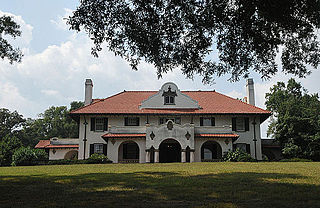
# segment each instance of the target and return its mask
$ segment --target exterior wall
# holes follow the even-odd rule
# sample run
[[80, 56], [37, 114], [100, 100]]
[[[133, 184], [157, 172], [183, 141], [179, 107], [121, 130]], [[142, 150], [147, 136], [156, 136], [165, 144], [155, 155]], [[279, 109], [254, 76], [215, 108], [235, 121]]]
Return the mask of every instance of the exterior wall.
[[223, 138], [216, 139], [200, 138], [196, 138], [195, 140], [195, 144], [194, 161], [197, 162], [201, 162], [201, 148], [204, 143], [208, 141], [214, 141], [219, 144], [222, 150], [222, 157], [225, 151], [226, 152], [230, 150], [232, 150], [232, 143], [229, 138], [228, 141], [230, 142], [226, 143], [225, 140], [227, 139]]
[[[54, 149], [49, 149], [49, 160], [57, 160], [64, 159], [65, 155], [70, 151], [75, 150], [77, 151], [79, 149], [75, 148], [62, 148], [60, 149], [56, 148]], [[54, 152], [55, 150], [55, 154]]]
[[[88, 123], [87, 128], [87, 139], [85, 153], [85, 158], [89, 158], [90, 144], [97, 143], [107, 143], [101, 137], [102, 135], [107, 133], [112, 129], [119, 127], [119, 131], [124, 131], [121, 133], [147, 133], [147, 137], [151, 132], [147, 132], [146, 121], [148, 120], [150, 126], [154, 126], [159, 131], [163, 131], [159, 141], [154, 140], [152, 144], [148, 141], [148, 139], [123, 139], [125, 138], [115, 139], [112, 143], [109, 139], [107, 150], [107, 157], [117, 164], [118, 160], [118, 152], [120, 144], [125, 141], [133, 140], [139, 145], [140, 156], [139, 158], [140, 162], [145, 162], [146, 148], [150, 148], [153, 145], [157, 149], [163, 139], [164, 140], [171, 137], [180, 142], [182, 150], [188, 146], [192, 149], [195, 148], [195, 161], [201, 161], [200, 155], [201, 153], [201, 145], [206, 141], [211, 139], [194, 139], [194, 132], [190, 130], [191, 137], [189, 143], [185, 143], [186, 139], [184, 135], [186, 134], [185, 129], [192, 128], [189, 126], [194, 126], [195, 131], [200, 129], [200, 116], [181, 116], [177, 115], [167, 116], [148, 116], [142, 115], [144, 116], [139, 116], [140, 120], [140, 126], [132, 126], [124, 127], [124, 118], [129, 116], [99, 116], [108, 118], [108, 131], [100, 131], [98, 132], [90, 131], [91, 121], [90, 117], [100, 117], [98, 116], [85, 116]], [[249, 117], [249, 131], [239, 131], [233, 132], [240, 136], [234, 144], [241, 143], [250, 144], [250, 151], [253, 158], [255, 157], [255, 146], [253, 140], [254, 136], [253, 125], [254, 116], [238, 116], [239, 117]], [[159, 129], [159, 117], [181, 117], [181, 125], [175, 125], [175, 128], [184, 127], [178, 131], [180, 131], [179, 136], [169, 135], [163, 130]], [[213, 133], [219, 130], [219, 127], [226, 127], [231, 134], [232, 117], [236, 117], [236, 116], [226, 115], [214, 115], [215, 119], [215, 127], [209, 128], [210, 132], [201, 132], [204, 133]], [[84, 159], [84, 144], [83, 140], [84, 136], [84, 117], [80, 115], [79, 146], [78, 159]], [[260, 120], [258, 116], [256, 118], [256, 153], [258, 161], [262, 159], [260, 128]], [[212, 139], [219, 143], [222, 149], [222, 153], [232, 148], [232, 143], [225, 144], [225, 139]], [[189, 125], [192, 120], [194, 124]], [[162, 127], [166, 127], [165, 123]]]

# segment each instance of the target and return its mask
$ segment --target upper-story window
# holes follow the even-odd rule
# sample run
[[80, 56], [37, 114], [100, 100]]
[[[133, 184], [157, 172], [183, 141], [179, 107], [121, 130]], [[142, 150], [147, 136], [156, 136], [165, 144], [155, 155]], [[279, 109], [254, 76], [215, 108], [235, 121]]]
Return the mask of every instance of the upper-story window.
[[235, 131], [249, 131], [249, 118], [243, 117], [235, 117], [237, 118], [232, 118], [232, 130]]
[[213, 117], [200, 117], [200, 126], [215, 126], [215, 118]]
[[126, 117], [125, 120], [125, 126], [139, 126], [139, 117]]
[[164, 91], [162, 95], [164, 98], [164, 104], [167, 105], [175, 105], [175, 98], [177, 95], [176, 91], [171, 91], [171, 87], [169, 85], [168, 90], [169, 91]]
[[176, 124], [181, 124], [181, 118], [180, 117], [177, 117], [173, 118], [159, 118], [159, 124], [163, 124], [170, 120], [171, 120]]
[[91, 131], [107, 131], [108, 123], [108, 118], [98, 117], [94, 117], [96, 118], [91, 118]]

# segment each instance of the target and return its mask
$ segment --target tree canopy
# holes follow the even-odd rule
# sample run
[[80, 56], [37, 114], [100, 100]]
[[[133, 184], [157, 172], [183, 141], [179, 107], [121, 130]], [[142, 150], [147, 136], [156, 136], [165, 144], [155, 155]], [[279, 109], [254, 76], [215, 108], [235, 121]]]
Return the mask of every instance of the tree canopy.
[[273, 112], [273, 118], [269, 127], [268, 132], [270, 134], [280, 143], [283, 149], [282, 151], [285, 157], [295, 157], [306, 158], [316, 160], [320, 160], [320, 102], [318, 94], [308, 94], [306, 89], [303, 88], [300, 83], [298, 83], [293, 79], [289, 79], [287, 86], [284, 82], [279, 82], [271, 88], [270, 93], [266, 93], [266, 103], [267, 109]]
[[19, 48], [14, 48], [8, 41], [3, 38], [3, 36], [8, 35], [14, 38], [15, 38], [21, 35], [21, 31], [19, 30], [20, 26], [14, 22], [13, 18], [9, 16], [4, 15], [0, 17], [0, 58], [3, 59], [7, 58], [11, 64], [14, 62], [21, 62], [22, 54], [22, 53]]
[[158, 77], [167, 72], [179, 67], [187, 77], [191, 78], [196, 74], [202, 75], [204, 83], [212, 82], [212, 78], [231, 73], [230, 81], [235, 81], [242, 77], [247, 77], [251, 70], [261, 74], [261, 78], [270, 78], [279, 70], [275, 60], [277, 53], [281, 52], [282, 70], [286, 73], [290, 73], [302, 78], [309, 73], [307, 66], [317, 67], [320, 62], [320, 56], [319, 41], [317, 37], [317, 31], [320, 26], [320, 0], [256, 0], [252, 1], [240, 0], [219, 0], [215, 1], [201, 0], [186, 0], [182, 1], [156, 0], [143, 1], [139, 0], [103, 0], [99, 1], [93, 0], [81, 0], [79, 5], [67, 22], [72, 30], [80, 31], [84, 30], [93, 41], [92, 54], [98, 57], [98, 52], [102, 50], [102, 44], [106, 43], [109, 49], [129, 62], [134, 70], [137, 70], [141, 59], [154, 65], [157, 70]]

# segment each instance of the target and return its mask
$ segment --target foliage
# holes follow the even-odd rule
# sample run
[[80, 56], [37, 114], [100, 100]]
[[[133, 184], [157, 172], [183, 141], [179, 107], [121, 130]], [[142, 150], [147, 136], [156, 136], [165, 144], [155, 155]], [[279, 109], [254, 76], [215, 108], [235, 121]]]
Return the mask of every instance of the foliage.
[[290, 159], [283, 159], [279, 161], [281, 162], [312, 162], [312, 160], [301, 158], [292, 158]]
[[[320, 49], [316, 31], [320, 28], [320, 1], [316, 0], [303, 1], [291, 0], [273, 0], [267, 1], [263, 0], [249, 1], [240, 0], [230, 1], [226, 0], [210, 1], [189, 0], [181, 1], [158, 0], [152, 1], [128, 0], [120, 0], [116, 1], [108, 0], [97, 1], [93, 0], [83, 0], [67, 21], [71, 29], [78, 31], [84, 30], [93, 41], [92, 55], [98, 56], [98, 52], [102, 50], [102, 44], [107, 42], [107, 47], [116, 54], [126, 59], [135, 71], [142, 60], [154, 65], [157, 70], [158, 77], [167, 72], [179, 67], [187, 77], [191, 78], [196, 74], [203, 76], [203, 82], [210, 82], [212, 77], [219, 76], [229, 73], [232, 81], [237, 80], [242, 76], [247, 77], [251, 69], [261, 74], [262, 78], [269, 78], [277, 72], [276, 55], [280, 51], [282, 62], [282, 68], [284, 72], [303, 77], [309, 73], [305, 65], [310, 65], [316, 68], [320, 62]], [[279, 51], [279, 46], [284, 48]]]
[[20, 48], [13, 48], [8, 42], [8, 41], [3, 38], [4, 35], [8, 35], [14, 38], [15, 38], [21, 35], [21, 31], [19, 30], [20, 26], [14, 22], [13, 18], [9, 16], [4, 15], [0, 17], [0, 58], [3, 59], [7, 58], [11, 64], [14, 62], [21, 62], [22, 54], [22, 52], [18, 49]]
[[0, 142], [5, 136], [10, 135], [14, 135], [22, 126], [25, 121], [25, 120], [22, 115], [20, 115], [17, 111], [11, 112], [7, 109], [3, 108], [0, 108]]
[[0, 141], [0, 166], [7, 166], [11, 165], [12, 161], [12, 156], [16, 150], [22, 146], [21, 141], [17, 138], [16, 137], [7, 135]]
[[34, 165], [41, 164], [45, 163], [48, 159], [48, 155], [47, 154], [44, 150], [38, 149], [33, 149], [29, 147], [22, 147], [18, 149], [17, 149], [12, 156], [12, 165], [15, 166], [21, 166]]
[[280, 144], [282, 148], [282, 152], [286, 158], [290, 158], [295, 157], [312, 159], [313, 160], [320, 160], [320, 102], [318, 94], [308, 94], [306, 89], [303, 88], [300, 83], [298, 83], [293, 79], [289, 79], [287, 86], [284, 82], [279, 82], [270, 89], [270, 93], [266, 93], [266, 103], [267, 109], [273, 113], [273, 118], [268, 130], [268, 134], [275, 138]]
[[224, 153], [223, 158], [224, 161], [231, 162], [253, 162], [256, 160], [252, 158], [251, 155], [242, 150], [238, 148], [234, 151], [230, 150], [229, 151]]
[[108, 157], [102, 154], [94, 153], [96, 154], [92, 154], [87, 160], [88, 163], [92, 164], [96, 164], [111, 163], [111, 161], [107, 158]]

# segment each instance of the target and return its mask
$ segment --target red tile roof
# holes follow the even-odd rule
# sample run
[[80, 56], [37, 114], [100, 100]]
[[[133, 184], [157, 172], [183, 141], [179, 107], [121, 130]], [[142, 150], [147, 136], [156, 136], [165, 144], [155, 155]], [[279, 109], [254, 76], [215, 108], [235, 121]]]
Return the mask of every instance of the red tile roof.
[[116, 134], [108, 133], [106, 134], [105, 134], [101, 137], [106, 138], [121, 138], [126, 137], [124, 138], [135, 137], [146, 137], [146, 134], [145, 133], [139, 134]]
[[239, 136], [239, 135], [232, 133], [219, 134], [215, 133], [216, 134], [196, 134], [195, 137], [212, 137], [227, 138], [238, 138]]
[[72, 115], [83, 114], [173, 114], [171, 113], [178, 114], [263, 114], [269, 116], [270, 112], [249, 104], [245, 103], [241, 101], [224, 95], [214, 91], [182, 91], [182, 92], [198, 102], [201, 108], [202, 109], [138, 109], [141, 102], [151, 96], [157, 93], [157, 91], [125, 91], [104, 99], [94, 100], [96, 101], [91, 104], [78, 109], [71, 112]]
[[40, 140], [36, 146], [34, 147], [37, 148], [43, 148], [47, 149], [54, 148], [79, 148], [79, 145], [74, 144], [70, 144], [54, 145], [50, 144], [50, 140]]

